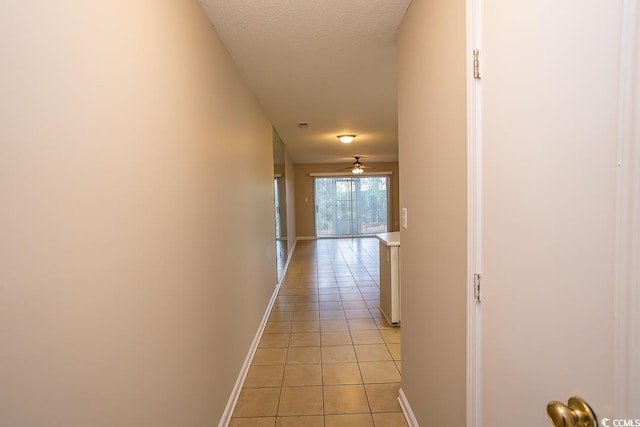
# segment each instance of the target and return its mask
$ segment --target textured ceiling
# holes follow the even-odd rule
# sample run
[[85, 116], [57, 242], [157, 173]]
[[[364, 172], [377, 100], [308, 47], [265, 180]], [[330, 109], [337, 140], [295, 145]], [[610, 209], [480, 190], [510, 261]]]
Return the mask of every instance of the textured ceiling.
[[[365, 157], [367, 162], [397, 161], [397, 121], [395, 67], [395, 33], [411, 0], [200, 0], [201, 4], [237, 65], [284, 141], [295, 163], [348, 162], [349, 158], [358, 155]], [[341, 133], [353, 133], [359, 135], [352, 144], [341, 144], [335, 136]], [[297, 122], [309, 122], [308, 129], [298, 129]]]

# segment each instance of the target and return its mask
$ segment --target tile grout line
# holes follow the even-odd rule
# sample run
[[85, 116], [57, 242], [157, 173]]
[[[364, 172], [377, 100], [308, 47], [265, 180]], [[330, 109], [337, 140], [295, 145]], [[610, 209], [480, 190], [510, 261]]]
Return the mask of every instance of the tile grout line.
[[[282, 400], [282, 391], [285, 387], [284, 380], [287, 366], [290, 366], [289, 357], [293, 348], [308, 347], [307, 345], [293, 345], [294, 334], [303, 334], [314, 329], [294, 331], [296, 323], [311, 319], [310, 315], [295, 314], [308, 311], [317, 311], [317, 328], [319, 341], [318, 345], [322, 399], [322, 424], [326, 426], [329, 415], [355, 415], [350, 413], [340, 414], [326, 414], [325, 390], [330, 385], [325, 382], [325, 365], [330, 365], [322, 349], [338, 345], [324, 345], [323, 333], [340, 332], [342, 327], [335, 330], [325, 330], [332, 320], [342, 321], [349, 338], [350, 346], [360, 377], [360, 383], [367, 403], [369, 419], [374, 423], [371, 395], [363, 376], [361, 363], [365, 363], [356, 353], [356, 346], [377, 345], [363, 340], [361, 344], [356, 344], [353, 333], [359, 331], [376, 331], [393, 364], [396, 372], [400, 372], [386, 338], [382, 333], [384, 327], [370, 302], [372, 286], [379, 289], [378, 278], [371, 274], [366, 265], [354, 252], [352, 248], [345, 249], [345, 245], [335, 248], [342, 258], [336, 261], [336, 257], [330, 255], [327, 247], [316, 249], [311, 257], [314, 263], [314, 268], [305, 273], [306, 268], [300, 260], [302, 256], [292, 258], [292, 266], [297, 267], [288, 271], [285, 283], [278, 295], [278, 304], [293, 304], [291, 316], [279, 315], [271, 322], [281, 322], [290, 323], [276, 411], [275, 422], [280, 418], [280, 404]], [[360, 319], [371, 321], [372, 328], [354, 328]], [[354, 310], [366, 310], [368, 316], [360, 317]], [[340, 309], [331, 305], [331, 301], [340, 303]], [[305, 278], [312, 271], [314, 278], [310, 280]], [[336, 295], [336, 301], [331, 297], [321, 298], [325, 295]], [[274, 326], [273, 330], [279, 332], [283, 329]], [[332, 308], [321, 308], [321, 303]], [[328, 310], [336, 313], [323, 315]], [[322, 293], [323, 288], [333, 289]], [[346, 269], [351, 275], [344, 275]], [[351, 294], [358, 298], [346, 297]], [[295, 270], [294, 276], [288, 275]], [[331, 273], [326, 267], [331, 266]], [[341, 310], [341, 317], [336, 312]], [[369, 260], [373, 258], [367, 253]], [[369, 288], [366, 292], [361, 288]], [[290, 301], [295, 297], [295, 303]], [[346, 312], [354, 309], [353, 313]]]

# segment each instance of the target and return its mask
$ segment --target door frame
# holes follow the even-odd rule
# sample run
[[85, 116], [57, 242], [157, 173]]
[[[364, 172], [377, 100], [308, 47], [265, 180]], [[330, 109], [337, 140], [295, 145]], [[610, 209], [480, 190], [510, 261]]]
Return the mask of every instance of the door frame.
[[[616, 240], [613, 311], [615, 315], [613, 337], [614, 382], [613, 413], [620, 418], [640, 417], [640, 305], [637, 301], [640, 297], [640, 130], [640, 36], [640, 7], [635, 0], [622, 0], [622, 27], [620, 47], [620, 65], [618, 127], [618, 163], [616, 209]], [[482, 273], [481, 232], [481, 205], [482, 201], [481, 182], [481, 110], [482, 88], [481, 79], [474, 78], [474, 64], [473, 51], [478, 48], [482, 56], [480, 0], [466, 0], [467, 20], [467, 125], [468, 131], [467, 154], [467, 178], [468, 182], [467, 225], [467, 397], [466, 405], [467, 427], [481, 427], [481, 399], [480, 352], [482, 343], [480, 334], [482, 317], [481, 303], [476, 302], [474, 290], [474, 275]]]
[[640, 326], [640, 308], [638, 302], [640, 295], [640, 215], [640, 107], [640, 41], [640, 7], [635, 0], [622, 0], [622, 26], [620, 50], [620, 74], [618, 130], [618, 154], [616, 242], [614, 293], [614, 312], [616, 316], [614, 323], [614, 415], [622, 417], [640, 417]]
[[481, 78], [474, 78], [474, 50], [478, 49], [482, 53], [481, 34], [481, 0], [466, 0], [467, 50], [467, 157], [467, 311], [467, 400], [466, 404], [467, 420], [467, 427], [479, 427], [481, 422], [481, 378], [480, 374], [481, 336], [481, 303], [476, 301], [475, 290], [475, 274], [482, 275], [481, 230], [481, 149], [482, 144], [481, 135], [481, 101], [482, 93]]

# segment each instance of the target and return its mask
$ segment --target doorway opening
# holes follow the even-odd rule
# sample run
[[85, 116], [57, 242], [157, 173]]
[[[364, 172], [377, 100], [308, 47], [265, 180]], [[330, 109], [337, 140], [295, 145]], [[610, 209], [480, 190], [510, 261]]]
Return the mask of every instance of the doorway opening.
[[330, 237], [349, 237], [368, 236], [389, 231], [388, 220], [390, 216], [389, 177], [385, 176], [347, 177], [315, 177], [315, 222], [317, 238]]

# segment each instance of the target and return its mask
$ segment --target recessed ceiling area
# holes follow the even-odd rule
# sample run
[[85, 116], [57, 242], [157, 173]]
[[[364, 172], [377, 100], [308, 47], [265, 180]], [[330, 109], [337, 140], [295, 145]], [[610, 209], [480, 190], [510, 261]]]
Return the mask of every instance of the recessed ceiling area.
[[[368, 162], [397, 161], [397, 112], [395, 58], [395, 34], [411, 0], [199, 0], [202, 6], [247, 82], [285, 143], [290, 156], [295, 163], [336, 163], [366, 155]], [[342, 144], [336, 137], [340, 134], [356, 134], [356, 139], [350, 144]], [[298, 126], [300, 122], [308, 123], [308, 127]]]

